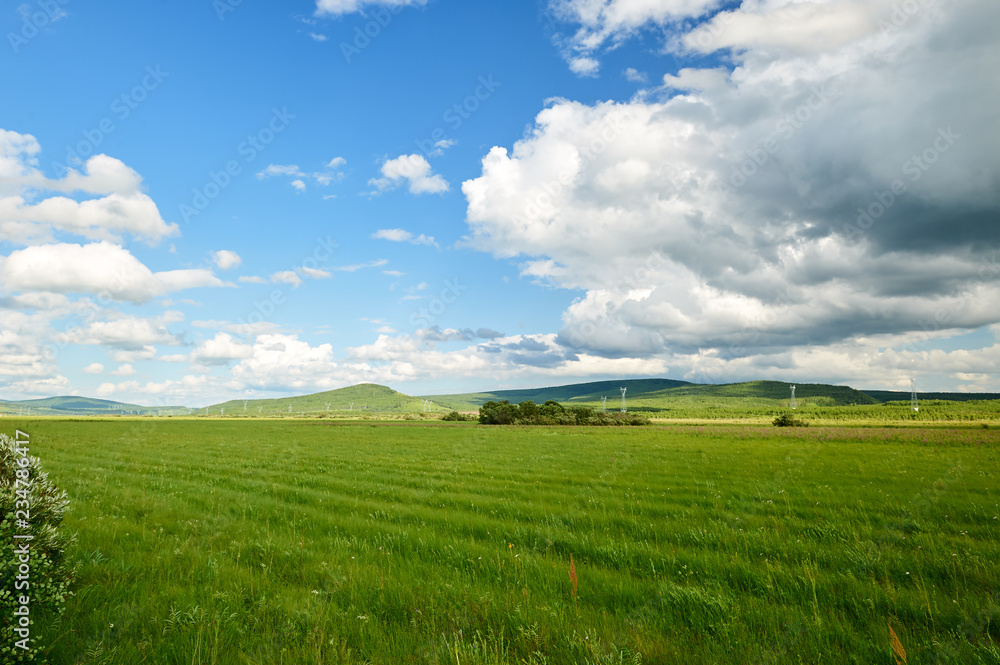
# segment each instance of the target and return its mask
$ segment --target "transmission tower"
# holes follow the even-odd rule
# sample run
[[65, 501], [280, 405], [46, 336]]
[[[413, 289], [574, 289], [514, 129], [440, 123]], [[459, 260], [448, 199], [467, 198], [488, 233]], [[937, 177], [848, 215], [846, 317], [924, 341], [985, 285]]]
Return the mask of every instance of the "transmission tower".
[[791, 409], [797, 409], [797, 404], [795, 394], [796, 386], [792, 385], [791, 388], [791, 394], [790, 405]]
[[625, 396], [627, 388], [622, 386], [620, 389], [622, 397], [621, 400], [621, 413], [627, 413], [626, 402], [626, 398]]
[[607, 398], [608, 397], [604, 396], [600, 399], [602, 399], [602, 412], [606, 412], [607, 411], [606, 406]]
[[911, 378], [911, 407], [914, 412], [919, 412], [919, 407], [917, 394], [915, 386], [915, 380]]

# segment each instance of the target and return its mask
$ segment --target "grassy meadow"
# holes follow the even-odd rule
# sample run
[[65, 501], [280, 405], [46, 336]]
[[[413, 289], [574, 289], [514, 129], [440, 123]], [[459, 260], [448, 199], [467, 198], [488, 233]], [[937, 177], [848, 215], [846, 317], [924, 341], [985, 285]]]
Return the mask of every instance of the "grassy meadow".
[[77, 535], [78, 584], [56, 634], [52, 663], [377, 663], [381, 664], [894, 663], [889, 626], [912, 663], [1000, 663], [1000, 428], [779, 428], [723, 425], [626, 428], [494, 428], [462, 423], [345, 423], [320, 420], [135, 419], [18, 420], [50, 475], [73, 499], [65, 522]]

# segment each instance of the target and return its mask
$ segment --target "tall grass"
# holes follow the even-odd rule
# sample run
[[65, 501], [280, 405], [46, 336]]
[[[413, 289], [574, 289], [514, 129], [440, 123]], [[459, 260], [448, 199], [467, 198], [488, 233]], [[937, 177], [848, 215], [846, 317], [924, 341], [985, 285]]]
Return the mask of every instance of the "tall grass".
[[603, 429], [345, 424], [318, 421], [122, 420], [28, 422], [35, 452], [73, 501], [65, 523], [79, 534], [75, 552], [81, 584], [64, 617], [54, 655], [56, 663], [549, 663], [893, 663], [894, 653], [885, 628], [891, 623], [911, 662], [999, 662], [1000, 578], [999, 431], [717, 427]]

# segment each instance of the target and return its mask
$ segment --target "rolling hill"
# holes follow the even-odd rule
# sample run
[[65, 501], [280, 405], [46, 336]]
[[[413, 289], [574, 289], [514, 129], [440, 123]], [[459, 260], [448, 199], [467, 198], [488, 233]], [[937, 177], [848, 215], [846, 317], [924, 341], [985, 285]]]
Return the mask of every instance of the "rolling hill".
[[62, 396], [38, 399], [14, 401], [0, 401], [0, 413], [24, 415], [116, 415], [187, 415], [194, 410], [181, 406], [150, 407], [114, 401], [77, 396]]
[[[423, 399], [403, 394], [384, 386], [373, 384], [360, 384], [353, 386], [334, 390], [287, 398], [234, 400], [209, 406], [195, 411], [196, 415], [239, 415], [258, 416], [328, 412], [369, 413], [389, 413], [418, 412], [424, 409]], [[439, 406], [433, 410], [441, 412], [444, 408]]]
[[[621, 398], [620, 387], [625, 387], [628, 410], [655, 412], [691, 407], [711, 408], [777, 407], [789, 404], [791, 383], [772, 381], [758, 381], [729, 384], [699, 384], [667, 379], [648, 379], [587, 383], [532, 390], [496, 391], [492, 392], [425, 396], [438, 404], [460, 411], [476, 410], [485, 401], [509, 400], [512, 404], [528, 399], [540, 404], [551, 399], [565, 404], [602, 407], [601, 397], [607, 397], [607, 408], [619, 408]], [[877, 400], [850, 387], [821, 384], [796, 384], [796, 397], [799, 403], [820, 406], [841, 406], [855, 404], [877, 404]]]

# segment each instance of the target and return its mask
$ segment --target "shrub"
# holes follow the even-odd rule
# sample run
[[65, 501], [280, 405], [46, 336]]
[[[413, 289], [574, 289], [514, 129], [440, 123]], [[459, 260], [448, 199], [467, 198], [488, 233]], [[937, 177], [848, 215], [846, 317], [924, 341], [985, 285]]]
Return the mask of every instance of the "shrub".
[[479, 423], [490, 425], [518, 424], [525, 425], [601, 426], [620, 425], [649, 425], [649, 419], [629, 413], [612, 413], [596, 412], [593, 407], [573, 406], [567, 409], [555, 401], [550, 400], [540, 407], [531, 401], [525, 401], [515, 406], [506, 401], [485, 403], [480, 408]]
[[774, 418], [773, 425], [779, 427], [806, 427], [810, 424], [803, 420], [797, 419], [790, 414], [786, 413]]
[[446, 421], [463, 422], [469, 419], [464, 415], [456, 411], [452, 411], [442, 417], [442, 421]]
[[[46, 640], [56, 634], [56, 625], [64, 610], [74, 572], [66, 559], [66, 549], [75, 540], [60, 528], [69, 502], [66, 493], [58, 489], [43, 471], [38, 458], [23, 454], [23, 449], [8, 436], [0, 434], [0, 556], [0, 663], [30, 663], [45, 662]], [[25, 637], [14, 629], [21, 629], [14, 612], [22, 609], [21, 596], [26, 597], [30, 635], [26, 651], [15, 644]], [[30, 484], [27, 489], [16, 484], [18, 471], [23, 475], [26, 470]], [[27, 528], [18, 521], [24, 517], [16, 512], [25, 508], [26, 500], [28, 513]], [[15, 535], [31, 534], [31, 540], [14, 539]], [[23, 543], [27, 543], [27, 557], [23, 553]]]

